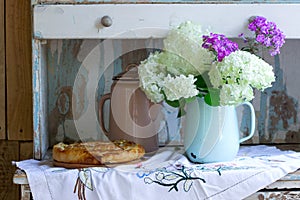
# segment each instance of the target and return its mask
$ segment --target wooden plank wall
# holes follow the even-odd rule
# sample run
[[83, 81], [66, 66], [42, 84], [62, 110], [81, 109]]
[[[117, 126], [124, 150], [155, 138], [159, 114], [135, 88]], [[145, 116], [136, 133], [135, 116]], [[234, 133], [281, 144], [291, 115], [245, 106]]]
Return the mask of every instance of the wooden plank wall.
[[[195, 1], [196, 0], [170, 0], [172, 1], [166, 0], [155, 1], [139, 0], [91, 0], [43, 0], [33, 0], [39, 3], [47, 3], [51, 4], [56, 3], [65, 3], [76, 4], [80, 4], [85, 3], [83, 4], [98, 3], [116, 3], [114, 2], [123, 3], [127, 3], [125, 2], [132, 3], [136, 3], [154, 2], [162, 3], [160, 2], [167, 3], [171, 3], [169, 2], [176, 3], [195, 3]], [[199, 3], [252, 3], [255, 1], [243, 0], [197, 0], [196, 2]], [[256, 3], [295, 3], [299, 2], [299, 0], [255, 0]]]
[[12, 161], [24, 160], [33, 157], [32, 128], [32, 104], [31, 69], [31, 2], [27, 0], [0, 0], [0, 180], [0, 200], [15, 200], [20, 199], [19, 187], [12, 182], [12, 178], [16, 168], [12, 165]]
[[0, 139], [5, 139], [5, 41], [4, 28], [1, 27], [4, 27], [4, 0], [0, 0]]
[[16, 169], [11, 163], [12, 160], [18, 160], [19, 158], [19, 142], [15, 141], [1, 140], [0, 143], [0, 180], [1, 178], [0, 187], [0, 199], [5, 200], [13, 200], [20, 199], [19, 196], [18, 186], [17, 186], [12, 183], [12, 179], [14, 172]]
[[[31, 19], [30, 15], [31, 7], [31, 1], [27, 0], [0, 0], [0, 128], [0, 199], [7, 200], [19, 199], [19, 194], [18, 187], [12, 184], [12, 175], [15, 169], [11, 164], [11, 161], [21, 160], [29, 158], [32, 158], [32, 151], [33, 147], [32, 138], [32, 103], [31, 52]], [[84, 2], [77, 0], [64, 0], [67, 2]], [[41, 0], [40, 2], [48, 2], [51, 0]], [[283, 3], [283, 1], [273, 1], [279, 3]], [[286, 2], [298, 2], [296, 1], [285, 1]], [[34, 2], [39, 2], [35, 0]]]
[[6, 0], [6, 68], [7, 74], [6, 72], [7, 96], [7, 129], [8, 139], [13, 140], [32, 140], [33, 135], [32, 132], [32, 102], [32, 94], [31, 89], [32, 85], [31, 72], [31, 9], [30, 2], [26, 0], [18, 1], [20, 0]]

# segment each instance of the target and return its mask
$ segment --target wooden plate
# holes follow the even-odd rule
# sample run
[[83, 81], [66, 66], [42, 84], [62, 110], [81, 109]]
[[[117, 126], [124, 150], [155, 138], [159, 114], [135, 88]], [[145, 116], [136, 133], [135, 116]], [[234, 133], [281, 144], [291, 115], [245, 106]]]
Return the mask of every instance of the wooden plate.
[[53, 160], [53, 165], [57, 167], [63, 167], [69, 169], [87, 168], [90, 167], [106, 167], [106, 165], [104, 165], [98, 164], [100, 165], [85, 164], [69, 163], [54, 161]]
[[136, 164], [142, 161], [141, 159], [137, 159], [139, 160], [134, 160], [129, 162], [123, 163], [116, 163], [110, 164], [112, 163], [104, 164], [99, 164], [95, 165], [91, 164], [83, 164], [71, 163], [67, 163], [63, 162], [53, 161], [53, 165], [57, 167], [63, 167], [69, 169], [87, 168], [90, 167], [108, 167], [110, 168], [122, 165], [125, 165]]

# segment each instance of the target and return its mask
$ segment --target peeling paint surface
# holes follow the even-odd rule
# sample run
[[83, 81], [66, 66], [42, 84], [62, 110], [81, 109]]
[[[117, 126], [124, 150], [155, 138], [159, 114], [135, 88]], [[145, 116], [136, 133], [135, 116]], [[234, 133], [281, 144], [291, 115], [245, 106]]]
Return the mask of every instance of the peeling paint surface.
[[[136, 46], [151, 46], [158, 49], [162, 48], [162, 39], [152, 39], [117, 39], [111, 40], [89, 39], [54, 39], [44, 40], [45, 44], [40, 47], [35, 47], [33, 54], [34, 109], [34, 125], [35, 131], [38, 135], [36, 141], [49, 136], [50, 146], [60, 141], [72, 142], [81, 139], [107, 139], [99, 128], [97, 111], [100, 98], [105, 94], [110, 93], [113, 76], [123, 71], [127, 65], [133, 63], [137, 64], [146, 58], [153, 49], [138, 49], [126, 52]], [[255, 108], [256, 118], [256, 129], [255, 136], [246, 143], [265, 143], [269, 144], [280, 143], [300, 143], [300, 110], [299, 106], [300, 94], [299, 90], [300, 80], [300, 71], [298, 66], [300, 39], [288, 39], [279, 56], [270, 57], [265, 52], [261, 52], [263, 58], [274, 67], [276, 78], [272, 88], [269, 88], [263, 92], [255, 91], [255, 98], [252, 102]], [[242, 109], [239, 113], [242, 134], [247, 135], [249, 131], [250, 115], [248, 109]], [[179, 144], [182, 140], [179, 123], [172, 119], [174, 127], [167, 128], [173, 133], [164, 132], [165, 136], [160, 138], [167, 138], [171, 135]], [[108, 125], [109, 102], [105, 106], [105, 124]], [[58, 6], [54, 12], [59, 15], [65, 12]], [[84, 117], [82, 128], [78, 129], [76, 125]], [[43, 12], [46, 6], [40, 5], [38, 11]], [[45, 51], [45, 58], [40, 58], [41, 51]], [[76, 3], [88, 3], [91, 1], [76, 1]], [[36, 36], [42, 37], [40, 33], [35, 33]], [[79, 19], [73, 18], [73, 24]], [[101, 46], [102, 41], [108, 46]], [[46, 134], [41, 130], [47, 128]], [[170, 120], [166, 117], [165, 124]], [[45, 124], [40, 124], [41, 118]], [[272, 1], [261, 1], [270, 3]], [[127, 53], [121, 55], [123, 51]], [[97, 113], [92, 115], [89, 113]]]
[[41, 153], [40, 144], [42, 142], [39, 137], [40, 130], [39, 129], [40, 123], [39, 118], [40, 120], [40, 109], [39, 104], [40, 100], [39, 95], [39, 84], [40, 86], [39, 79], [40, 79], [38, 70], [40, 66], [39, 55], [39, 47], [35, 40], [32, 41], [33, 57], [33, 83], [33, 118], [34, 144], [34, 152], [35, 158], [39, 158], [41, 157]]
[[284, 91], [273, 91], [271, 96], [270, 99], [270, 106], [272, 106], [273, 111], [270, 116], [270, 131], [273, 132], [277, 130], [275, 129], [287, 129], [290, 123], [291, 124], [296, 123], [296, 118], [297, 110], [296, 112], [297, 104], [293, 98], [289, 97]]
[[[86, 67], [79, 72], [80, 67], [83, 63], [87, 66], [102, 66], [107, 56], [107, 49], [103, 48], [97, 49], [97, 56], [87, 62], [85, 59], [90, 53], [101, 41], [99, 40], [49, 40], [47, 46], [47, 75], [48, 81], [47, 96], [48, 130], [50, 138], [50, 142], [52, 145], [60, 140], [71, 141], [78, 141], [78, 135], [73, 133], [77, 131], [73, 121], [82, 116], [87, 115], [90, 109], [98, 109], [97, 103], [103, 94], [109, 93], [112, 82], [112, 77], [124, 69], [124, 67], [130, 63], [137, 63], [146, 58], [149, 52], [144, 50], [129, 53], [117, 58], [107, 69], [102, 77], [98, 77], [98, 81], [96, 85], [90, 85], [89, 78], [96, 78], [99, 71]], [[300, 45], [300, 40], [288, 40], [279, 57], [272, 58], [265, 56], [266, 61], [273, 65], [276, 73], [276, 81], [273, 86], [262, 93], [256, 92], [255, 98], [252, 102], [255, 108], [257, 124], [255, 137], [247, 143], [300, 143], [300, 126], [299, 117], [300, 113], [299, 104], [299, 88], [294, 86], [300, 85], [300, 79], [296, 76], [299, 71], [299, 68], [297, 59], [289, 59], [289, 52], [293, 51], [292, 57], [300, 57], [300, 52], [294, 51], [296, 46]], [[112, 49], [108, 50], [116, 55], [120, 55], [121, 49], [128, 48], [135, 43], [150, 43], [146, 40], [115, 40], [111, 45]], [[87, 137], [105, 138], [99, 128], [93, 124], [97, 122], [97, 116], [89, 118], [85, 131], [90, 133]], [[249, 123], [249, 115], [246, 110], [242, 110], [240, 116], [244, 116], [241, 120], [244, 127]], [[94, 99], [93, 94], [89, 94], [86, 89], [91, 87], [96, 88], [97, 92]], [[161, 47], [162, 41], [157, 39], [154, 43]], [[245, 128], [242, 130], [246, 136], [249, 129]], [[73, 102], [75, 106], [75, 111], [70, 107]], [[109, 104], [105, 109], [107, 114], [109, 111]], [[77, 79], [75, 86], [74, 84], [76, 77]], [[176, 138], [180, 142], [181, 138]], [[174, 128], [171, 128], [175, 133]], [[95, 135], [92, 134], [93, 130]]]
[[[70, 142], [79, 140], [78, 135], [76, 138], [76, 132], [74, 133], [75, 128], [68, 122], [68, 127], [65, 127], [66, 120], [73, 120], [73, 116], [71, 104], [74, 96], [72, 92], [73, 88], [74, 81], [81, 63], [77, 61], [76, 57], [78, 53], [82, 41], [78, 40], [52, 40], [48, 42], [48, 50], [47, 55], [48, 59], [47, 68], [48, 86], [47, 90], [48, 108], [48, 121], [49, 125], [48, 129], [50, 141], [52, 145], [57, 142], [55, 138], [57, 138], [56, 135], [64, 135], [64, 140]], [[64, 108], [68, 105], [68, 109], [67, 112]], [[72, 131], [68, 131], [68, 129], [72, 129]]]
[[[292, 132], [299, 131], [299, 107], [298, 103], [300, 99], [299, 98], [299, 87], [295, 87], [295, 83], [299, 85], [299, 79], [297, 76], [298, 70], [299, 72], [299, 67], [296, 60], [290, 59], [286, 59], [286, 57], [290, 57], [289, 52], [292, 52], [292, 57], [299, 58], [299, 52], [291, 45], [294, 43], [298, 43], [298, 40], [288, 40], [282, 50], [282, 54], [273, 58], [267, 58], [267, 61], [274, 66], [274, 71], [276, 75], [276, 80], [273, 84], [273, 87], [269, 88], [263, 93], [261, 94], [260, 103], [260, 115], [258, 118], [258, 129], [261, 143], [283, 143], [287, 142], [286, 139], [290, 142], [291, 137], [287, 136], [287, 132], [292, 131]], [[287, 82], [287, 80], [294, 80], [291, 82]], [[299, 140], [292, 142], [299, 142]]]
[[47, 113], [46, 108], [48, 103], [45, 97], [46, 93], [45, 88], [47, 84], [46, 68], [41, 66], [46, 66], [44, 57], [46, 49], [43, 46], [42, 41], [38, 40], [32, 40], [33, 62], [32, 72], [33, 74], [33, 115], [34, 147], [34, 157], [41, 160], [46, 153], [48, 149], [49, 145], [49, 140], [47, 132], [47, 125], [48, 127], [47, 118]]
[[245, 198], [245, 200], [280, 200], [278, 199], [282, 200], [299, 199], [300, 199], [300, 195], [299, 191], [280, 191], [276, 192], [278, 191], [270, 192], [272, 191], [268, 191], [264, 192], [259, 192], [254, 194], [249, 197]]

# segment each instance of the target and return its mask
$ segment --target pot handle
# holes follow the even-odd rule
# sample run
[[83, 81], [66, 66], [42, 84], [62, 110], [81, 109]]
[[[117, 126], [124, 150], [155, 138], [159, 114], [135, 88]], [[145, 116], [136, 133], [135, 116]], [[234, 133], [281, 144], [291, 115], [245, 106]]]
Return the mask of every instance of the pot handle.
[[245, 137], [240, 139], [239, 142], [240, 143], [241, 143], [249, 139], [254, 135], [255, 129], [255, 112], [252, 104], [248, 102], [244, 102], [240, 105], [246, 105], [250, 108], [251, 118], [250, 133], [249, 135]]
[[132, 64], [128, 64], [125, 69], [126, 72], [130, 71], [131, 69], [136, 67], [137, 69], [138, 65], [134, 63], [130, 63]]
[[99, 103], [99, 108], [98, 106], [99, 111], [98, 113], [99, 121], [101, 129], [107, 137], [109, 133], [106, 129], [104, 123], [104, 119], [103, 108], [105, 101], [111, 98], [111, 93], [109, 93], [104, 95], [103, 95], [100, 100]]

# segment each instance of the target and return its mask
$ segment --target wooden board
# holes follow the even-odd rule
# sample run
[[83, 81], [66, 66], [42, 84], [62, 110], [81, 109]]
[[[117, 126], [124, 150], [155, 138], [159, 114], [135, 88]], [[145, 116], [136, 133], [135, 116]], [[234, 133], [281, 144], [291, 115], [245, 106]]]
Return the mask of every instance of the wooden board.
[[[280, 144], [282, 145], [277, 145], [275, 146], [281, 150], [290, 150], [298, 152], [300, 152], [300, 144]], [[294, 141], [296, 142], [300, 142], [300, 141]]]
[[38, 40], [33, 40], [32, 44], [33, 60], [32, 70], [33, 90], [33, 120], [34, 118], [33, 125], [33, 129], [34, 151], [34, 159], [43, 159], [43, 157], [46, 153], [49, 146], [47, 141], [51, 139], [51, 137], [47, 132], [48, 128], [48, 120], [46, 116], [47, 110], [48, 95], [47, 88], [47, 84], [48, 80], [46, 72], [47, 64], [44, 62], [46, 61], [45, 52], [46, 48], [42, 46], [42, 41]]
[[63, 167], [69, 169], [85, 168], [92, 167], [103, 167], [106, 165], [98, 165], [84, 164], [68, 163], [53, 161], [53, 165], [57, 167]]
[[258, 192], [244, 199], [245, 200], [281, 200], [287, 199], [285, 200], [291, 199], [295, 199], [293, 200], [300, 199], [300, 193], [298, 190], [292, 191], [294, 190], [286, 190], [282, 191], [266, 191]]
[[[202, 25], [204, 29], [209, 28], [217, 32], [221, 32], [228, 37], [237, 37], [241, 33], [248, 33], [247, 28], [248, 19], [252, 16], [258, 15], [262, 15], [271, 21], [275, 21], [288, 38], [300, 38], [299, 34], [300, 30], [296, 20], [289, 20], [300, 18], [300, 4], [192, 4], [96, 4], [94, 5], [83, 5], [79, 6], [69, 5], [38, 5], [34, 6], [34, 37], [39, 39], [82, 38], [122, 38], [126, 39], [133, 38], [160, 38], [165, 37], [171, 27], [179, 25], [182, 22], [189, 20]], [[112, 25], [108, 27], [104, 27], [100, 22], [102, 17], [108, 15], [112, 21]]]
[[31, 5], [29, 0], [7, 0], [6, 3], [6, 69], [7, 79], [6, 77], [7, 85], [7, 132], [9, 140], [32, 140], [33, 136], [32, 119], [32, 94], [31, 57]]
[[178, 0], [155, 0], [151, 1], [141, 0], [95, 0], [83, 0], [85, 1], [79, 0], [32, 0], [33, 5], [34, 4], [39, 3], [52, 3], [50, 4], [58, 3], [64, 3], [79, 4], [98, 3], [146, 3], [150, 2], [157, 3], [294, 3], [298, 1], [299, 0], [275, 0], [277, 1], [271, 0], [257, 0], [253, 1], [245, 0], [184, 0], [186, 1]]
[[13, 176], [16, 169], [16, 167], [12, 166], [12, 161], [17, 161], [19, 158], [19, 145], [17, 141], [10, 141], [0, 140], [0, 181], [0, 199], [3, 200], [15, 200], [19, 199], [19, 191], [18, 186], [14, 185], [12, 179]]
[[19, 142], [19, 147], [20, 151], [19, 156], [19, 160], [32, 159], [33, 157], [33, 142]]
[[5, 139], [5, 94], [5, 43], [4, 20], [5, 19], [4, 12], [4, 0], [0, 0], [0, 139]]

